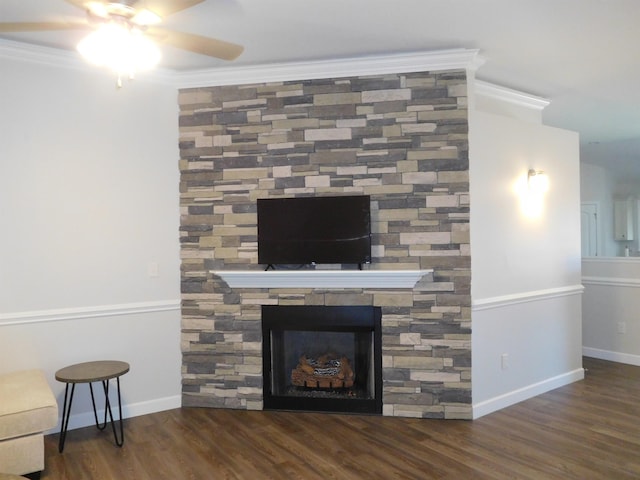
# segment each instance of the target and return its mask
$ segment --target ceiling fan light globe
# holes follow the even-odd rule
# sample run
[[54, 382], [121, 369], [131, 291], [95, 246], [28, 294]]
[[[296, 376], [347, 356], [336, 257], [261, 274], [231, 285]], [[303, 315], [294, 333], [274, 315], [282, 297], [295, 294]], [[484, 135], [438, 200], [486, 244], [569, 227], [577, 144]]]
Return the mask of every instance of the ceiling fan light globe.
[[132, 29], [130, 33], [129, 43], [127, 45], [126, 50], [122, 52], [122, 57], [127, 59], [128, 64], [136, 71], [150, 70], [157, 66], [161, 58], [161, 54], [159, 49], [154, 42], [149, 39], [140, 30]]
[[137, 25], [145, 26], [152, 25], [156, 25], [162, 22], [162, 18], [155, 13], [147, 9], [141, 9], [132, 17], [131, 22]]
[[77, 48], [81, 55], [92, 64], [108, 68], [119, 74], [127, 74], [132, 75], [136, 72], [152, 69], [158, 64], [161, 58], [160, 50], [151, 40], [144, 36], [143, 32], [136, 28], [132, 28], [116, 23], [108, 23], [102, 25], [79, 42]]
[[87, 10], [93, 15], [97, 16], [101, 18], [109, 18], [109, 12], [106, 5], [101, 2], [93, 1], [87, 3], [86, 6]]
[[114, 25], [108, 24], [103, 24], [96, 30], [92, 32], [82, 39], [77, 45], [77, 49], [84, 58], [91, 63], [98, 66], [103, 66], [107, 64], [114, 48], [118, 41], [120, 33]]

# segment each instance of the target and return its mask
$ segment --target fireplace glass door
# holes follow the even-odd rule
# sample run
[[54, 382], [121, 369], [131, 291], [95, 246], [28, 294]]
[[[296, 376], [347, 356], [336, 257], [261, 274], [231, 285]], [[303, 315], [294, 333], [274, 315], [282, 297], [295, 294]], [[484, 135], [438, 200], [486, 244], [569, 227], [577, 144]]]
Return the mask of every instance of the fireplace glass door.
[[264, 409], [375, 413], [380, 414], [382, 410], [381, 391], [381, 316], [379, 307], [363, 306], [262, 306], [263, 339]]

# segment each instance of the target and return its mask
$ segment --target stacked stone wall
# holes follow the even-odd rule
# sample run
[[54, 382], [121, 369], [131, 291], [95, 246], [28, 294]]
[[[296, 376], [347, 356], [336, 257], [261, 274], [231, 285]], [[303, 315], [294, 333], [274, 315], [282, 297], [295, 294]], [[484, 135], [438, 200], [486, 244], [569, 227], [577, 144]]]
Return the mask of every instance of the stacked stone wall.
[[[466, 76], [464, 71], [446, 71], [186, 89], [179, 93], [180, 118], [183, 398], [183, 405], [262, 409], [262, 348], [260, 306], [264, 304], [297, 305], [374, 305], [382, 307], [383, 349], [383, 414], [437, 418], [471, 418], [471, 370], [469, 200]], [[265, 268], [257, 264], [257, 198], [366, 193], [372, 198], [373, 260], [370, 269], [434, 269], [433, 278], [419, 282], [414, 289], [232, 289], [211, 271]], [[332, 268], [353, 268], [333, 264]]]

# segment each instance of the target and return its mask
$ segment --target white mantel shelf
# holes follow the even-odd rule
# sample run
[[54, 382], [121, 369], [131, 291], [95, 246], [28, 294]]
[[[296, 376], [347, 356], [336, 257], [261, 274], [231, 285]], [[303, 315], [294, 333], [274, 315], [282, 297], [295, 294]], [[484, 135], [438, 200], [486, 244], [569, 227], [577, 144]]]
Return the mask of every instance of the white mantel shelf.
[[271, 270], [267, 271], [243, 270], [211, 271], [214, 275], [220, 276], [231, 288], [382, 288], [386, 289], [401, 288], [412, 288], [426, 275], [433, 274], [433, 268], [424, 270]]

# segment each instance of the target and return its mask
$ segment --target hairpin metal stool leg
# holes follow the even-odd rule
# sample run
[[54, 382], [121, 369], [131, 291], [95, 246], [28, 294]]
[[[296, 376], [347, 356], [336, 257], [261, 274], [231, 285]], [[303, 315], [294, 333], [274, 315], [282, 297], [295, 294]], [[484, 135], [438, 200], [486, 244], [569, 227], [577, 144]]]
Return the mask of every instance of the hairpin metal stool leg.
[[[70, 383], [66, 383], [63, 410], [59, 442], [59, 452], [62, 453], [64, 448], [64, 444], [66, 439], [66, 433], [67, 433], [70, 414], [71, 407], [75, 388], [75, 383], [72, 383], [71, 392], [70, 396], [68, 396], [69, 387]], [[67, 406], [67, 398], [69, 398], [69, 402]]]
[[119, 422], [120, 426], [120, 434], [119, 439], [113, 417], [109, 395], [109, 380], [103, 380], [102, 383], [105, 396], [105, 405], [104, 418], [101, 426], [98, 420], [95, 403], [95, 399], [92, 384], [89, 383], [93, 408], [96, 427], [101, 431], [105, 429], [107, 424], [107, 415], [112, 426], [115, 442], [118, 447], [122, 446], [124, 442], [124, 436], [122, 416], [121, 398], [119, 377], [116, 377], [118, 396]]

